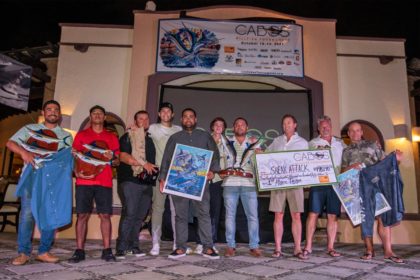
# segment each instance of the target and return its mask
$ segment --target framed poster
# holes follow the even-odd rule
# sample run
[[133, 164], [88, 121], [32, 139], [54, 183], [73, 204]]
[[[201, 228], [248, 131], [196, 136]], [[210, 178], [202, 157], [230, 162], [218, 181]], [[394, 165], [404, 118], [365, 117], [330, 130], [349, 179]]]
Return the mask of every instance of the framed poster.
[[289, 22], [281, 22], [229, 21], [194, 19], [161, 19], [159, 23], [157, 50], [156, 72], [179, 72], [235, 74], [287, 76], [304, 77], [303, 48], [303, 26]]
[[[356, 169], [351, 169], [339, 175], [338, 178], [339, 183], [332, 186], [340, 200], [343, 206], [353, 225], [356, 226], [362, 223], [364, 215], [364, 210], [361, 204], [362, 200], [360, 196], [359, 189], [360, 184], [359, 175], [360, 171]], [[392, 209], [382, 193], [377, 193], [375, 198], [376, 202], [375, 216], [379, 215]]]
[[171, 162], [165, 182], [163, 192], [168, 194], [175, 195], [195, 200], [201, 201], [207, 180], [207, 174], [209, 170], [213, 154], [213, 151], [203, 149], [181, 144], [177, 144], [174, 151]]
[[7, 56], [0, 54], [0, 103], [10, 107], [27, 111], [30, 97], [30, 89], [32, 73], [32, 67], [24, 64], [13, 59]]
[[329, 149], [321, 149], [317, 150], [307, 150], [285, 151], [270, 153], [255, 154], [255, 158], [257, 175], [257, 182], [259, 191], [276, 190], [309, 186], [326, 185], [330, 185], [337, 182], [336, 176], [332, 159], [331, 153]]

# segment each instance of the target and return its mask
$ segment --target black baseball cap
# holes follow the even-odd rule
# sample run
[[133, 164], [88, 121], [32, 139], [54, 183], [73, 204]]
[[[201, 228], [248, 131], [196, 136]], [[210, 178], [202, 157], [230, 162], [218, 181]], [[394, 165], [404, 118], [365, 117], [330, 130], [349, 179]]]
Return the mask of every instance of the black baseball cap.
[[89, 111], [90, 115], [94, 110], [98, 109], [101, 110], [105, 115], [106, 113], [105, 109], [101, 106], [100, 105], [96, 105], [92, 107], [91, 107]]
[[159, 111], [161, 111], [162, 108], [167, 108], [171, 109], [172, 113], [173, 111], [174, 113], [173, 106], [171, 103], [167, 102], [162, 102], [164, 103], [161, 103], [159, 107]]

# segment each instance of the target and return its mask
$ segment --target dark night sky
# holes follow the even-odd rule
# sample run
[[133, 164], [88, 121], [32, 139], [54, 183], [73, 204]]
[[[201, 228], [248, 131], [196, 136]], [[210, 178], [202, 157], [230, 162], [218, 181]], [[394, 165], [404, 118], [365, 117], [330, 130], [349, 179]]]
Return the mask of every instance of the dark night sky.
[[[261, 7], [303, 17], [330, 18], [337, 19], [337, 36], [358, 36], [396, 38], [406, 38], [406, 57], [420, 57], [420, 1], [396, 0], [351, 0], [305, 0], [244, 0], [240, 1], [206, 0], [189, 1], [185, 0], [155, 0], [158, 10], [175, 10], [217, 5], [244, 5]], [[0, 51], [45, 45], [47, 41], [54, 43], [59, 42], [60, 30], [58, 22], [76, 23], [121, 24], [133, 25], [133, 19], [132, 10], [143, 10], [146, 0], [0, 0], [0, 28], [1, 32]]]

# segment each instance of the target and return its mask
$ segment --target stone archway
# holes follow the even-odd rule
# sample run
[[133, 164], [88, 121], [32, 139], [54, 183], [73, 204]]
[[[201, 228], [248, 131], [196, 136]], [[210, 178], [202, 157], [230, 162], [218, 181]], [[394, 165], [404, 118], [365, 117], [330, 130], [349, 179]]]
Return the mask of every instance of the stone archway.
[[[108, 131], [115, 133], [118, 138], [122, 136], [125, 132], [126, 128], [126, 125], [122, 119], [117, 115], [111, 112], [107, 112], [106, 115], [106, 122], [104, 126]], [[83, 130], [89, 127], [90, 125], [90, 117], [86, 117], [81, 124], [79, 128], [79, 131]]]
[[374, 141], [380, 144], [383, 150], [385, 146], [385, 144], [383, 136], [380, 130], [373, 124], [365, 120], [357, 119], [358, 120], [353, 120], [349, 122], [345, 125], [343, 127], [341, 130], [341, 136], [344, 142], [348, 145], [350, 144], [350, 139], [347, 134], [348, 128], [351, 123], [356, 122], [360, 123], [362, 127], [363, 131], [363, 139], [366, 140]]

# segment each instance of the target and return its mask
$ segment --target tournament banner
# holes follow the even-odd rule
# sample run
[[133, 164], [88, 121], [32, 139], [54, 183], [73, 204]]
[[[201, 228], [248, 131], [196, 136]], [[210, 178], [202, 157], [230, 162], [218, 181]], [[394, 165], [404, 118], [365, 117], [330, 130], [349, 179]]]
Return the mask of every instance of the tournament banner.
[[328, 149], [320, 149], [316, 150], [306, 150], [286, 151], [271, 153], [261, 153], [255, 155], [255, 159], [257, 175], [257, 180], [259, 191], [276, 190], [303, 187], [323, 185], [331, 185], [337, 182], [335, 171], [330, 150]]
[[186, 19], [170, 20], [159, 20], [159, 26], [156, 71], [161, 72], [231, 73], [232, 74], [264, 75], [304, 77], [302, 26], [297, 24], [274, 22], [217, 21]]
[[168, 172], [163, 190], [163, 193], [180, 196], [186, 198], [201, 201], [203, 196], [207, 180], [207, 174], [209, 171], [213, 153], [212, 151], [186, 145], [176, 144], [176, 145]]
[[32, 67], [28, 66], [13, 59], [7, 56], [0, 54], [0, 103], [14, 108], [23, 110], [27, 112], [28, 106], [32, 73]]

